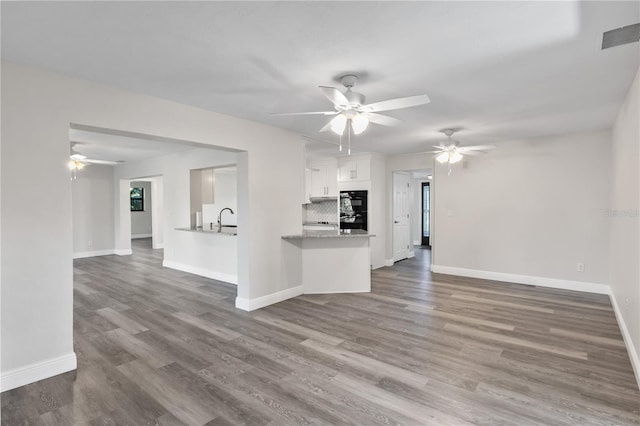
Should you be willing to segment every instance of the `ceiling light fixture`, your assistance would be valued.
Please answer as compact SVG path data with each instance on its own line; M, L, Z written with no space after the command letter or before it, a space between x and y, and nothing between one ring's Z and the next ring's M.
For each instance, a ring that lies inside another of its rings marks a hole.
M367 128L369 124L369 120L365 115L361 114L357 114L350 120L354 133L354 134L358 135L364 132Z
M437 161L442 164L447 163L449 160L449 153L447 152L442 152L442 153L438 155L435 157L436 161Z
M70 179L72 180L76 180L77 178L77 172L78 170L82 170L85 166L85 164L81 161L77 159L71 159L68 163L68 167L71 171L71 175Z
M369 120L364 114L358 113L354 113L354 111L344 111L331 120L331 130L342 137L348 125L353 132L353 134L358 135L364 132L368 128Z
M454 164L452 163L456 163L463 159L463 157L461 153L456 148L454 151L449 153L449 163Z
M70 160L68 164L69 169L73 171L74 170L80 170L84 168L85 164L79 161L75 160Z

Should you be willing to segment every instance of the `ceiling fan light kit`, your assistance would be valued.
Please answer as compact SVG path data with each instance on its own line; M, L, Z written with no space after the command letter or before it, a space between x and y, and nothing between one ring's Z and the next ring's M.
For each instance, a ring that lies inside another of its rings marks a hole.
M350 111L345 111L345 112L337 115L331 121L331 130L338 135L343 136L346 126L349 125L354 134L358 135L364 132L367 128L369 124L369 119L363 114Z
M453 151L455 152L444 152L440 154L438 154L435 158L439 163L443 164L447 163L452 164L456 163L462 160L463 156L458 152Z

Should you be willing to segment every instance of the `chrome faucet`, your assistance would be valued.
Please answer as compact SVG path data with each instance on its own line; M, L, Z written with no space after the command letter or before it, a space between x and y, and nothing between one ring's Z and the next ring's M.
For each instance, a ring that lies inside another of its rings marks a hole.
M222 230L221 216L223 211L228 210L229 210L231 214L235 214L233 210L230 208L223 208L220 212L218 218L218 232L220 233Z

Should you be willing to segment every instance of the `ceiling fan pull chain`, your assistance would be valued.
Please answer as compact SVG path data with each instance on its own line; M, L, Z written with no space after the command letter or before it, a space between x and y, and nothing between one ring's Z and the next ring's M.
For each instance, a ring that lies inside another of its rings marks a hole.
M348 132L348 154L350 157L351 153L351 147L350 149L351 143L351 120L350 118L348 124L347 122Z

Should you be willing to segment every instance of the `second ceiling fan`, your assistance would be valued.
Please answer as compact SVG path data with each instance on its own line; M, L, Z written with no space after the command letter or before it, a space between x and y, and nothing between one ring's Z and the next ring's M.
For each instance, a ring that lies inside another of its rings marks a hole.
M365 131L370 123L388 126L396 126L402 122L398 119L378 113L381 112L411 107L426 104L431 101L426 94L421 95L399 98L369 104L365 104L365 95L351 90L358 82L357 76L351 74L342 76L340 80L347 90L343 92L334 87L319 86L322 93L332 102L334 107L334 111L279 113L273 115L318 115L335 116L319 131L322 132L330 130L337 134L342 136L346 130L357 135Z

